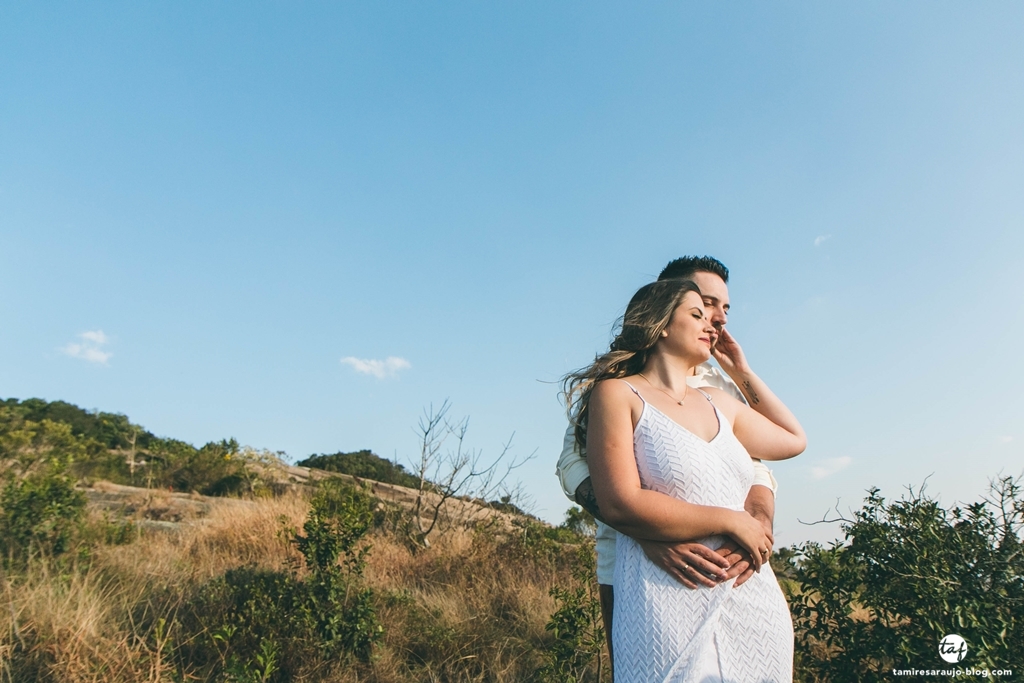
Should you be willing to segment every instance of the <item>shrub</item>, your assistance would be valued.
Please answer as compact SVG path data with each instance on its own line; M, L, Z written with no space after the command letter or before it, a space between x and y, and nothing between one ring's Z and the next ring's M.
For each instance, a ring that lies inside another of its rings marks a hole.
M572 583L569 587L553 586L550 591L558 606L545 627L554 637L554 642L545 653L546 664L537 672L540 679L546 683L577 683L585 678L596 662L597 668L595 680L601 681L600 655L605 639L600 604L597 594L593 540L578 545L572 576Z
M196 667L213 675L236 680L252 679L257 672L266 679L282 678L286 680L296 674L309 656L314 634L303 619L303 586L288 573L241 566L203 585L191 604L191 614L187 614L183 624L186 631L197 633L196 646L183 648L178 655L183 657L182 667ZM256 658L269 656L264 643L271 644L274 652L284 652L284 657L275 656L271 672Z
M20 477L9 471L0 496L0 543L5 561L21 566L34 551L47 556L57 556L69 549L73 533L83 517L86 502L84 494L74 488L74 481L67 473L66 461L56 458L48 458L45 463L32 468L28 473Z
M297 566L290 571L275 571L250 567L233 569L202 586L191 601L182 625L190 645L181 649L182 667L193 666L214 678L221 677L231 681L282 681L305 675L349 657L368 661L374 645L384 635L374 608L374 593L363 584L362 576L369 547L363 542L374 522L374 501L367 493L335 478L322 482L312 500L302 535L295 534L295 543L304 558L308 573L300 579Z
M889 504L872 488L862 509L842 525L847 542L826 548L812 542L801 546L794 574L799 586L791 602L797 636L797 661L809 680L834 682L888 680L891 669L909 667L937 668L944 664L938 657L938 642L948 633L958 633L970 644L964 667L1023 670L1024 659L1024 554L1019 533L1024 522L1024 501L1018 481L1004 477L993 484L991 497L966 507L946 510L920 490Z
M305 535L296 538L296 543L306 562L311 577L307 580L306 614L314 625L327 653L348 652L364 660L369 657L373 644L381 637L383 630L378 623L372 604L373 592L360 584L369 547L360 543L374 524L374 499L364 491L335 478L321 482L318 492L312 500L308 518L303 527Z

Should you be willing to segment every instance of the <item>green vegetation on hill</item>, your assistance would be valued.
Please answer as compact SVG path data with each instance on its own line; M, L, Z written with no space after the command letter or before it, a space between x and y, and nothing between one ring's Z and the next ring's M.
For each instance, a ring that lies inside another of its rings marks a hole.
M78 478L107 480L115 483L213 495L240 493L251 489L251 481L246 475L244 455L234 439L212 442L198 448L179 440L158 437L121 414L88 411L63 401L50 402L34 398L22 401L11 399L0 401L0 460L19 463L22 469L55 459L66 461L69 474Z
M298 462L297 465L333 472L341 473L382 482L418 489L420 482L419 478L410 473L400 464L385 459L367 450L360 451L345 453L341 452L319 455L315 454L304 460Z
M12 398L0 401L0 461L29 461L59 457L66 462L68 474L79 479L108 481L119 484L188 492L196 491L205 495L231 495L252 491L252 473L245 469L253 454L241 448L235 438L211 442L198 448L178 439L159 437L122 414L86 410L70 403L33 398L22 400ZM366 450L328 454L314 454L297 465L418 489L420 480L400 465Z

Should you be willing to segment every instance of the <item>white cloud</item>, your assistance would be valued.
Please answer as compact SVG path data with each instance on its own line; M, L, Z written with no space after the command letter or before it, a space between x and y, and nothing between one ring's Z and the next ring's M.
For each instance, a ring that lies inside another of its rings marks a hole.
M113 354L100 348L107 344L109 339L102 330L81 332L78 336L82 341L69 343L60 349L66 355L93 363L106 365Z
M380 379L396 376L400 370L411 368L411 363L403 358L391 356L383 360L369 359L361 359L353 357L345 357L341 359L341 363L349 365L357 372L363 374L371 375Z
M80 334L79 337L88 342L91 342L97 345L103 345L107 343L109 339L102 330L96 330L94 331L88 331Z
M813 479L819 480L830 476L846 468L852 462L852 458L845 456L828 459L824 460L820 466L815 466L811 468L811 475Z
M814 247L818 247L827 240L831 238L832 234L827 234L825 235L821 235L817 236L814 240Z

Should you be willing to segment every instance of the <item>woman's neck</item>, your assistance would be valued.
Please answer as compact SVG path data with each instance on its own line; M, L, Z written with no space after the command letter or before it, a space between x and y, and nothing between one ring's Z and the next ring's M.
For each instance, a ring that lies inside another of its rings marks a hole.
M655 383L667 390L681 392L685 389L686 378L694 375L698 364L693 364L678 358L668 357L662 354L654 354L647 361L642 372L643 376L650 382Z

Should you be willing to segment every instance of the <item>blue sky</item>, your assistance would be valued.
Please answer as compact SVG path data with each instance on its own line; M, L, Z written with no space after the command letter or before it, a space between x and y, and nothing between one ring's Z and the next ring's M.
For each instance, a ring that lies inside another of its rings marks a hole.
M1019 349L1024 330L1024 54L1022 5L935 3L649 3L638 8L609 3L106 3L49 5L0 3L0 397L60 399L128 416L155 432L199 443L229 437L299 459L312 453L365 448L405 461L416 451L415 424L424 407L450 398L454 413L471 417L469 439L488 456L514 432L516 453L538 455L520 472L540 516L558 522L567 506L552 474L565 424L555 383L606 346L611 326L632 293L674 256L714 254L731 267L732 328L755 368L800 416L811 441L806 454L779 466L778 542L833 538L836 526L803 526L834 504L854 508L873 484L892 497L923 481L945 503L977 499L991 476L1024 472L1024 366ZM381 379L342 358L382 361Z

